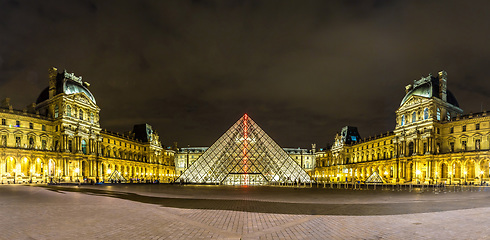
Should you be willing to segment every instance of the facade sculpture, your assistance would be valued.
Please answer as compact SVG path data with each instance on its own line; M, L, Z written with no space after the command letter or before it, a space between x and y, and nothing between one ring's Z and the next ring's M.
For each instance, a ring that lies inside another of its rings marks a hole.
M313 177L319 181L348 182L365 181L374 174L378 174L385 183L435 183L458 184L479 184L489 181L490 157L489 153L490 127L490 116L485 112L463 115L456 98L447 88L447 74L444 70L436 76L430 76L415 80L414 84L406 86L406 94L396 112L396 126L394 130L377 136L364 139L360 139L357 129L346 135L351 136L357 135L355 141L346 141L345 136L336 136L334 144L331 149L317 152L316 165Z
M59 73L56 68L50 68L49 73L49 85L40 95L36 102L30 105L22 111L14 110L8 98L2 101L0 108L0 118L2 122L0 126L0 182L5 183L40 182L117 181L152 181L169 182L175 179L174 151L162 147L157 133L147 124L135 125L133 131L124 134L114 133L101 128L99 122L99 114L100 110L93 95L88 89L89 84L72 73L63 72Z

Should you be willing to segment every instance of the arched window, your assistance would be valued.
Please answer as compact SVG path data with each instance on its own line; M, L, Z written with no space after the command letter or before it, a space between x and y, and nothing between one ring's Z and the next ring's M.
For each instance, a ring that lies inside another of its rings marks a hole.
M67 105L67 116L70 117L71 117L71 106L69 105Z
M410 142L408 146L408 150L409 156L412 155L413 155L414 151L414 143L412 142Z
M90 113L90 122L93 123L94 121L94 114L92 113Z
M406 116L402 115L401 122L401 126L404 126L405 124L405 117Z
M82 120L83 120L83 111L81 108L79 111L79 119Z
M54 117L57 118L58 118L59 114L59 107L60 106L56 105L54 111Z
M424 111L424 120L427 120L428 118L429 112L428 108L425 108Z
M417 118L416 120L416 112L413 112L412 115L412 123L416 122Z
M85 140L82 140L81 142L81 146L83 154L87 154L87 145Z
M436 117L437 115L437 120L441 120L441 112L439 108L437 108L437 113Z
M29 148L34 148L34 142L35 144L34 140L34 139L35 138L31 137L29 139Z

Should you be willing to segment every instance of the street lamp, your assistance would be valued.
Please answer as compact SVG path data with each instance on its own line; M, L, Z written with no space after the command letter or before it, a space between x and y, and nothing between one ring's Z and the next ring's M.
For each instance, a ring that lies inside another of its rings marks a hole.
M483 185L483 177L484 171L482 171L484 170L480 171L480 184Z
M80 169L79 168L75 168L75 173L77 174L76 178L79 183L79 175Z
M62 170L58 169L59 181L60 184L61 182L61 171Z
M464 176L465 184L466 186L467 178L467 171L464 171Z
M418 178L421 173L421 171L420 170L416 170L416 179L418 184Z

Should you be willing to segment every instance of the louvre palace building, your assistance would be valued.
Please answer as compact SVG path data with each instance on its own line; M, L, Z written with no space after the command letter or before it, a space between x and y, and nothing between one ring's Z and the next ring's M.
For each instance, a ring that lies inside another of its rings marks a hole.
M36 102L21 110L13 109L8 97L1 102L0 109L0 181L4 184L8 183L73 182L150 182L169 182L175 180L174 154L173 150L163 148L158 135L149 124L135 125L132 131L125 133L114 133L101 128L99 122L99 108L93 95L89 90L90 83L82 82L82 78L66 71L60 72L55 68L51 68L48 75L49 85L40 94Z
M489 182L490 146L490 118L486 112L464 114L455 97L448 89L447 73L442 71L436 76L428 76L415 81L406 87L406 93L396 111L396 126L394 130L374 137L366 138L361 138L357 128L348 126L343 128L340 134L336 135L331 149L316 152L316 166L312 177L316 180L322 182L353 182L416 183L477 184Z
M247 113L237 121L210 147L163 148L158 135L149 124L134 125L133 130L125 133L114 133L101 128L99 122L99 108L89 88L90 84L74 74L52 68L48 72L49 85L39 96L36 102L21 110L14 110L7 97L0 104L0 178L1 183L92 182L180 182L208 184L249 185L326 182L413 183L477 184L489 181L490 154L490 119L485 112L464 114L455 97L447 88L447 73L442 71L436 76L428 75L405 87L405 94L396 113L396 126L394 131L363 139L356 127L346 126L336 135L330 148L317 150L314 143L311 150L296 148L281 148Z

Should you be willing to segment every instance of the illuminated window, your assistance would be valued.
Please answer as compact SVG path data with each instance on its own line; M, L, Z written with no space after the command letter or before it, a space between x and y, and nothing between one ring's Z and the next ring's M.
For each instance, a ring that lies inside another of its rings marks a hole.
M480 144L481 140L480 139L476 139L475 142L475 150L480 150Z
M467 147L467 141L462 141L462 150L465 151L466 151Z
M436 117L437 115L437 120L441 120L441 112L439 108L437 108L437 113Z
M20 147L21 145L21 138L20 137L16 137L16 147Z
M427 120L429 115L429 110L430 109L426 108L424 110L424 120Z
M81 142L81 146L83 154L87 154L87 145L85 140L82 140Z
M71 106L69 105L67 105L67 116L71 117Z
M416 112L413 112L412 115L412 122L416 122Z
M405 124L405 115L402 115L401 122L401 126L404 126Z
M82 120L83 120L83 111L81 108L79 111L79 119Z
M57 118L58 118L59 112L59 107L60 106L56 105L54 111L54 117Z
M454 152L454 142L450 142L450 151L453 152Z

